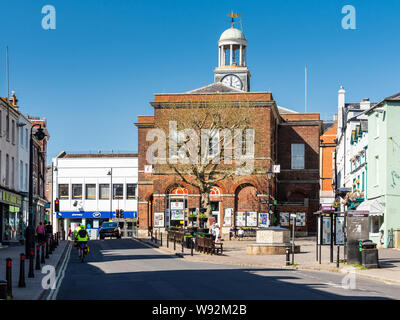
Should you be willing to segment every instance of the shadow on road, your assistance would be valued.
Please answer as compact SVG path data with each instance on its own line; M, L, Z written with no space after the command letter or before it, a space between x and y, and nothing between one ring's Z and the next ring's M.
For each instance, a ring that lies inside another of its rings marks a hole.
M89 243L91 250L86 263L81 264L73 251L57 300L70 299L97 300L228 300L294 300L313 299L317 300L358 299L385 299L378 296L365 296L362 292L347 290L340 288L333 288L327 284L299 277L294 270L289 270L261 268L240 268L232 266L209 264L201 262L191 262L176 258L176 256L162 254L136 241L113 241L97 242L93 241Z

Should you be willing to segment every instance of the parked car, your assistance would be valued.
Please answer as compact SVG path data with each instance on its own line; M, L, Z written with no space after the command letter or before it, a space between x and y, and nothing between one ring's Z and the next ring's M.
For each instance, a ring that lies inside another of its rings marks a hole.
M111 237L109 238L115 237L119 239L121 238L121 231L119 227L117 222L104 222L101 226L99 233L100 239L104 239L106 237Z

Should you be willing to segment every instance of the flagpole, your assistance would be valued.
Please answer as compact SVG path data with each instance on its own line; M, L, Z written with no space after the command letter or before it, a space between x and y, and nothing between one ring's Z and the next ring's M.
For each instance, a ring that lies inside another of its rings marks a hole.
M307 113L307 65L305 65L305 113Z

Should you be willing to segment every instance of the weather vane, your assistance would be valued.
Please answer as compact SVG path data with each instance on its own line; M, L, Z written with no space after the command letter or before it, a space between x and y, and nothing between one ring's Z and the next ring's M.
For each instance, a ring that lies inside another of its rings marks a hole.
M231 13L227 14L227 16L231 18L232 27L233 27L235 22L234 20L235 18L237 19L241 19L242 15L240 14L234 13L232 9Z

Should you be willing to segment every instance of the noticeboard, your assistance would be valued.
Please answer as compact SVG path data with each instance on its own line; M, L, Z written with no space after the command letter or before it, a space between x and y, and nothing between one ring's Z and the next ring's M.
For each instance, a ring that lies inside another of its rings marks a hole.
M347 212L347 231L348 229L347 236L348 242L357 241L361 239L369 239L369 218L368 220L369 215L367 211L355 211L353 212Z
M155 212L154 215L154 226L157 227L164 227L164 212Z
M345 241L344 233L345 229L345 220L344 216L336 216L335 219L335 244L338 245L344 245Z
M322 245L327 245L331 244L331 235L332 237L331 230L331 217L329 216L322 216Z

